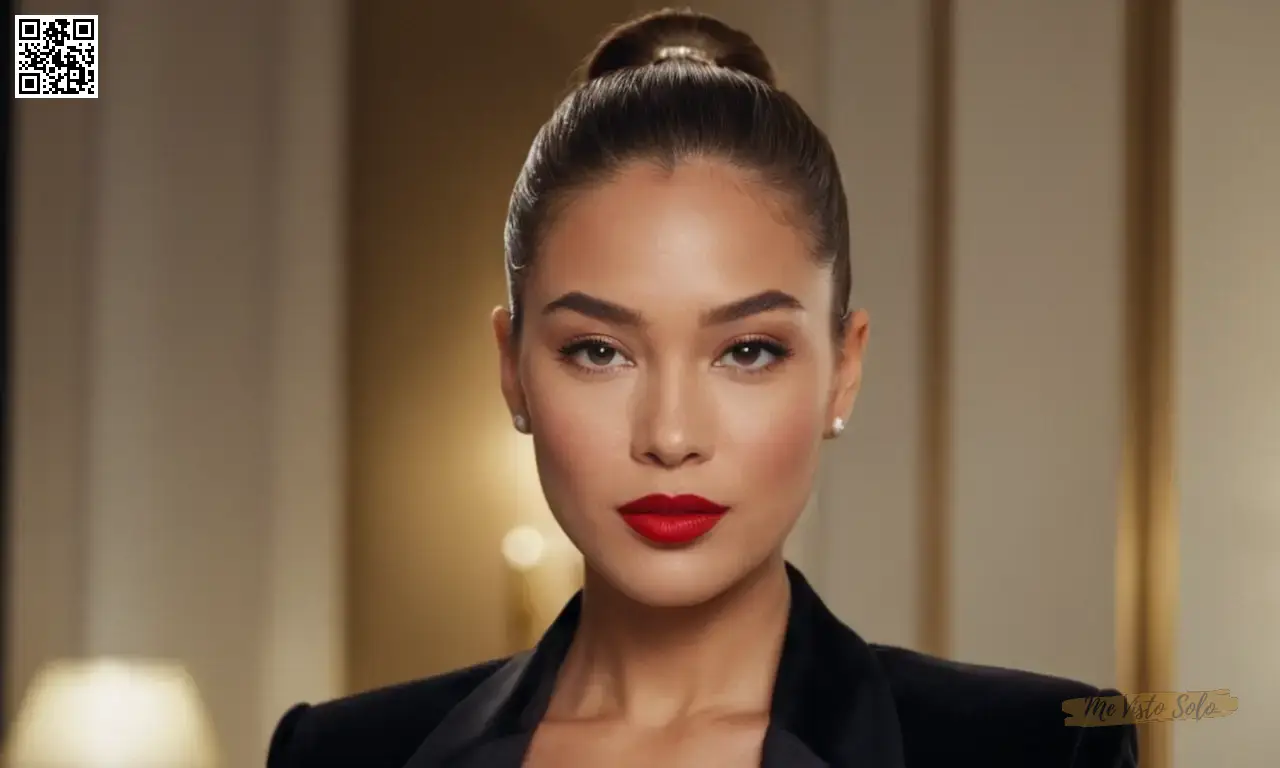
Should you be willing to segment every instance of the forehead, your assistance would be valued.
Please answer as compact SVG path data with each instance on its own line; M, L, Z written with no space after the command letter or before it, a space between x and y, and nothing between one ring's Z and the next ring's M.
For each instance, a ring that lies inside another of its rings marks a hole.
M694 160L666 169L645 162L628 165L606 182L577 193L553 220L544 238L528 288L548 298L567 290L579 290L640 307L663 299L715 303L773 288L794 294L808 306L830 285L828 273L812 258L808 236L796 223L787 197L757 181L750 173L717 160Z

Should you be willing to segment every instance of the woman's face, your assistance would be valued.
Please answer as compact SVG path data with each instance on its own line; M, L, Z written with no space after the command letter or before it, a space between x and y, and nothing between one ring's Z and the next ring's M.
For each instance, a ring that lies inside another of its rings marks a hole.
M592 569L633 599L655 606L693 605L720 594L779 550L809 498L819 463L819 445L836 417L848 417L859 382L868 322L861 311L852 317L841 355L831 336L832 286L830 271L813 260L805 235L789 220L786 200L729 164L709 160L683 162L671 173L647 163L630 164L608 182L576 195L551 223L524 289L522 335L513 345L507 310L495 310L494 323L502 355L503 390L511 410L530 419L540 479L551 510ZM700 496L728 509L709 532L686 544L658 543L636 532L618 508L652 494Z

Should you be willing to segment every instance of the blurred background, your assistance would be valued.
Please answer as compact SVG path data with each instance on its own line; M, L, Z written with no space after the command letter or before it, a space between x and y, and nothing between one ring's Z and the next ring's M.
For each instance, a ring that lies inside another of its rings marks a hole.
M226 766L261 766L270 731L285 708L505 655L537 632L572 591L578 567L544 508L528 441L509 427L486 313L505 299L501 234L509 192L534 134L568 86L571 72L610 25L660 5L629 0L220 0L27 0L16 12L99 14L101 99L12 102L4 551L3 719L10 724L40 671L56 660L163 659L187 670ZM870 309L873 330L864 390L846 436L829 444L821 484L789 553L839 615L867 638L976 662L1033 669L1136 692L1230 689L1241 704L1232 717L1144 727L1144 766L1271 768L1280 756L1280 352L1280 3L1266 0L723 0L694 3L753 34L838 150L851 203L855 303Z

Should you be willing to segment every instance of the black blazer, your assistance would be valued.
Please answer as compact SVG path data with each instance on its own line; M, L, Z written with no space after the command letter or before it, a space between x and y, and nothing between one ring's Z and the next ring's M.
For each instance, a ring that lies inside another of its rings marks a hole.
M898 648L868 644L831 614L801 575L788 564L792 601L763 748L763 768L930 768L977 765L986 768L1131 768L1138 765L1135 726L1066 727L1061 703L1066 699L1115 693L1065 679L992 667L956 663ZM300 704L287 713L276 728L266 768L518 768L550 698L555 677L576 629L582 597L575 596L532 651L434 677L357 695L316 706Z

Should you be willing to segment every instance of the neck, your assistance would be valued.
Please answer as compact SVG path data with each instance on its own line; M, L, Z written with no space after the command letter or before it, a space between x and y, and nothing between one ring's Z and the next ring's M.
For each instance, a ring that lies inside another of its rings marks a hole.
M574 639L559 676L549 715L557 719L618 719L658 726L695 716L767 715L777 666L781 653L790 603L790 590L784 562L779 552L724 593L695 607L655 608L630 599L589 568L586 573L581 616Z

